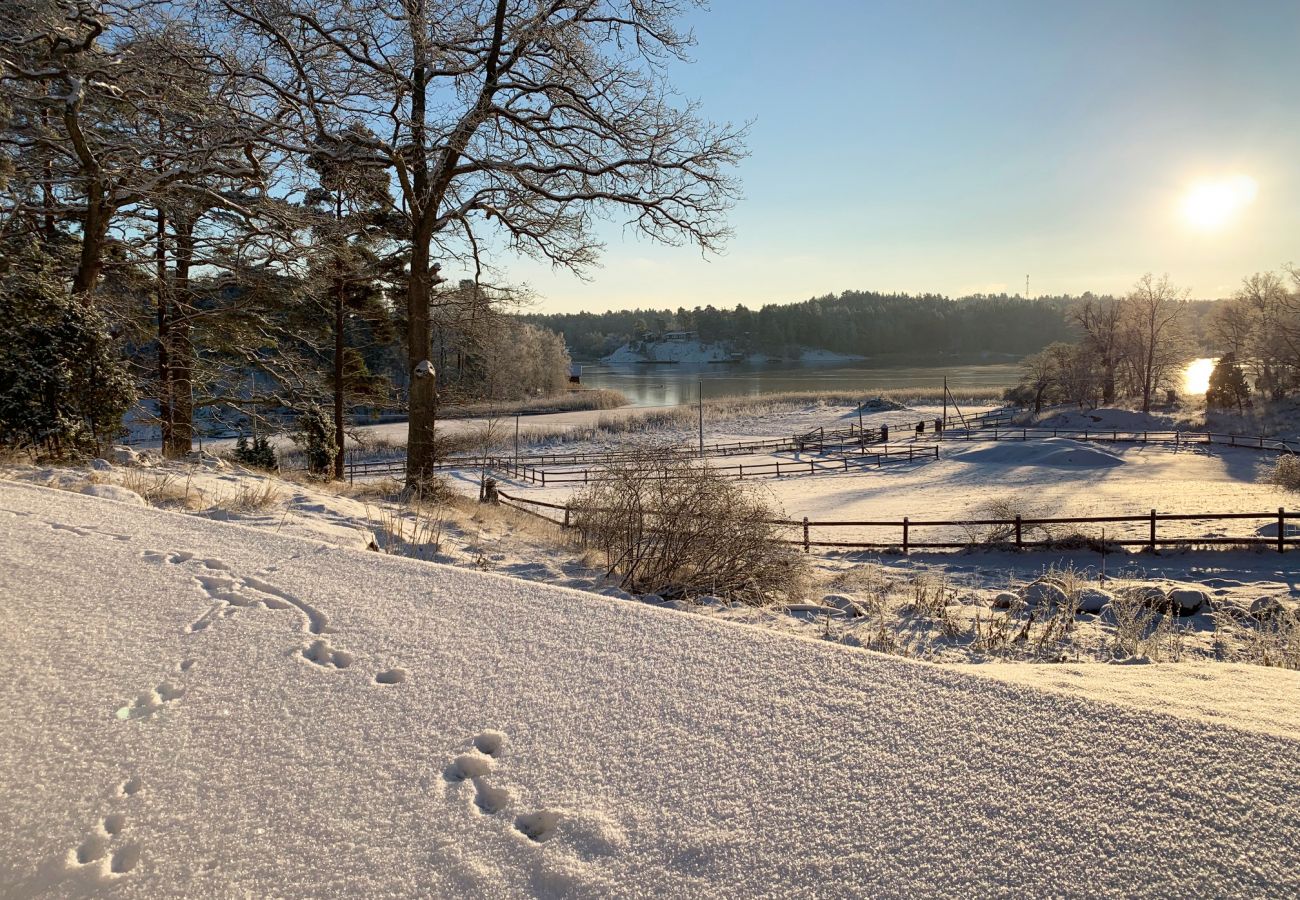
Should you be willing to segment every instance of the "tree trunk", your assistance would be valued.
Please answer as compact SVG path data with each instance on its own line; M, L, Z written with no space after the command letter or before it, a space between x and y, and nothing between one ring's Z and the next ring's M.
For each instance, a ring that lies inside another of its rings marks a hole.
M1103 392L1102 400L1103 404L1110 405L1114 403L1116 394L1116 373L1117 365L1112 361L1106 359L1103 363L1104 369Z
M165 456L168 452L174 429L170 359L171 330L170 298L166 257L166 218L164 210L160 208L156 211L155 257L157 290L158 353L158 411L160 423L161 444Z
M407 302L407 341L409 388L407 465L407 490L417 490L433 478L435 461L436 374L429 359L431 354L430 305L433 273L430 266L430 248L433 220L436 215L436 201L430 196L429 169L426 147L427 70L424 49L417 44L412 68L410 109L412 189L413 193L410 212L413 222L411 255ZM417 0L411 20L421 30L425 22L423 0Z
M82 238L79 258L72 285L72 295L82 297L87 304L97 284L102 267L103 249L112 212L106 202L102 185L97 178L91 178L87 193L87 208L82 224Z
M412 248L411 271L408 289L408 320L407 335L409 388L409 410L407 464L407 488L412 489L428 482L434 475L435 454L436 374L426 371L432 366L428 358L431 352L430 303L431 279L430 275L428 242L417 240Z
M170 350L170 377L172 405L172 438L164 448L164 455L170 458L182 458L193 450L193 399L192 376L193 370L192 307L189 302L188 285L189 272L193 257L192 225L178 223L174 228L176 239L174 291L174 309L176 316L171 323L170 330L173 338Z
M335 478L342 479L344 475L344 323L345 282L341 272L336 276L334 308L333 408L336 451L333 462L333 473Z

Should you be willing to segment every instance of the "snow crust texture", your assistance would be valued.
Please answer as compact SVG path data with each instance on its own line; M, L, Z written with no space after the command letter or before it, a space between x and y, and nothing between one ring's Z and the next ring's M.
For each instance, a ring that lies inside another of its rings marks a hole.
M16 484L0 484L0 766L0 896L439 896L614 896L1288 896L1300 891L1295 855L1300 843L1300 741L1101 702L674 612L480 573L329 546L102 499Z

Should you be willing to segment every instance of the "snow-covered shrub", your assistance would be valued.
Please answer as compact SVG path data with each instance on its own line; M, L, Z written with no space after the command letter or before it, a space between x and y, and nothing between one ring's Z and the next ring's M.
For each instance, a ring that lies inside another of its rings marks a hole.
M1288 490L1300 491L1300 456L1292 454L1284 454L1279 456L1273 467L1267 472L1267 482Z
M73 451L102 451L116 436L124 432L123 417L134 401L131 379L99 312L91 305L66 293L49 257L33 245L11 243L0 248L3 269L0 273L0 446L38 449L55 455Z
M620 575L622 588L638 593L654 593L670 599L710 594L755 605L800 594L807 569L802 556L778 540L774 509L749 486L726 478L707 465L679 458L657 459L648 457L608 467L604 479L592 484L574 500L575 524L586 543L602 554L608 572Z

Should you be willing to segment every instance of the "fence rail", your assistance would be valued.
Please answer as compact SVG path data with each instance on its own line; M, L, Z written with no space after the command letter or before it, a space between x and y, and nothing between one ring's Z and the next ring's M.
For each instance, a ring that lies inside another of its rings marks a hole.
M919 439L930 433L937 437L951 429L958 429L972 431L1012 424L1016 416L1026 411L1013 407L1000 407L995 409L967 416L952 416L918 420L914 422L877 426L870 429L850 422L849 427L828 429L823 426L795 437L795 441L801 450L811 446L821 450L857 447L877 442L888 442L891 436L915 435Z
M1286 453L1300 453L1300 442L1268 437L1207 432L1132 430L1088 430L1021 427L1003 430L995 428L986 431L974 432L960 431L944 432L943 440L992 441L1064 438L1081 441L1156 444L1179 446L1214 445Z
M769 463L711 466L713 472L727 478L786 477L800 475L829 474L880 467L887 464L905 463L940 458L938 445L925 446L913 444L899 446L878 445L870 451L852 456L847 455L831 459L776 461ZM609 480L614 477L604 468L563 469L555 471L533 466L515 463L509 459L501 459L491 468L494 472L519 481L542 486L578 483L585 484ZM662 478L687 477L685 473L672 476L667 469L662 469Z
M1063 538L1025 539L1025 528L1087 524L1146 525L1143 536L1114 535L1098 542L1103 553L1110 547L1140 547L1155 553L1160 547L1199 545L1214 546L1268 546L1280 553L1289 549L1300 549L1300 525L1287 525L1300 522L1300 512L1280 508L1274 512L1188 513L1160 513L1153 509L1149 513L1106 516L1056 517L1017 517L1006 519L939 520L902 518L898 520L769 520L764 523L797 532L798 537L777 539L781 543L800 546L808 553L812 548L896 550L905 553L915 550L942 549L963 549L980 545L982 541L970 537L962 541L916 540L914 529L997 527L1005 530L1006 539L997 544L1018 549L1060 549L1063 545ZM1219 534L1160 536L1159 526L1161 522L1214 521L1238 521L1242 520L1263 521L1274 527L1277 534L1258 534L1234 537ZM498 496L508 505L566 528L574 527L575 506L531 499L498 491ZM842 541L814 539L813 529L832 529L855 528L887 529L895 531L900 540L868 541ZM562 517L536 511L540 509L562 513Z
M653 455L667 455L684 458L700 458L699 447L677 446L636 451L576 452L564 454L522 454L518 457L501 455L451 456L438 461L433 465L437 470L468 469L497 466L503 461L536 467L552 465L576 465L638 459ZM779 438L737 442L705 444L703 456L720 457L743 455L759 452L795 452L798 448L793 438ZM345 471L350 480L381 475L405 475L406 458L402 456L388 460L368 461L349 460L345 464Z

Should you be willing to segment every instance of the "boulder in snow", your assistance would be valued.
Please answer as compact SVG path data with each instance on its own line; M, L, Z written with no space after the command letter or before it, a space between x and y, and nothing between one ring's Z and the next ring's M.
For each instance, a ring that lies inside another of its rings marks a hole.
M822 603L826 606L832 607L851 617L861 617L866 614L864 609L853 598L846 595L834 594L827 594L822 599Z
M121 486L108 484L91 484L82 489L83 494L140 506L146 505L145 500L137 493Z
M813 603L787 603L783 608L786 613L800 618L828 616L839 616L844 614L837 608Z
M1113 594L1100 588L1086 587L1078 593L1078 612L1098 614L1113 602L1115 598Z
M113 464L121 466L132 466L140 464L140 455L130 447L122 445L115 445L110 450L108 455L109 459Z
M1162 609L1167 605L1168 601L1165 591L1155 585L1141 585L1128 588L1125 592L1127 596L1145 605L1153 608Z
M187 458L192 462L204 467L220 471L224 471L229 470L230 466L226 461L202 451L194 450L187 454Z
M1175 615L1192 615L1204 609L1208 609L1210 604L1210 598L1206 592L1198 588L1174 588L1169 590L1167 596L1167 609Z
M1022 590L1020 596L1027 606L1032 607L1044 606L1051 607L1063 607L1070 606L1072 602L1068 593L1058 584L1053 581L1041 579L1032 583Z
M1261 622L1271 622L1283 620L1294 616L1294 612L1277 597L1265 596L1255 600L1250 607L1250 616Z
M111 471L113 467L111 463L107 460L102 458L97 458L90 461L89 466L93 471L104 472Z
M1007 591L997 593L991 603L992 608L1004 610L1011 608L1021 600L1017 594Z

